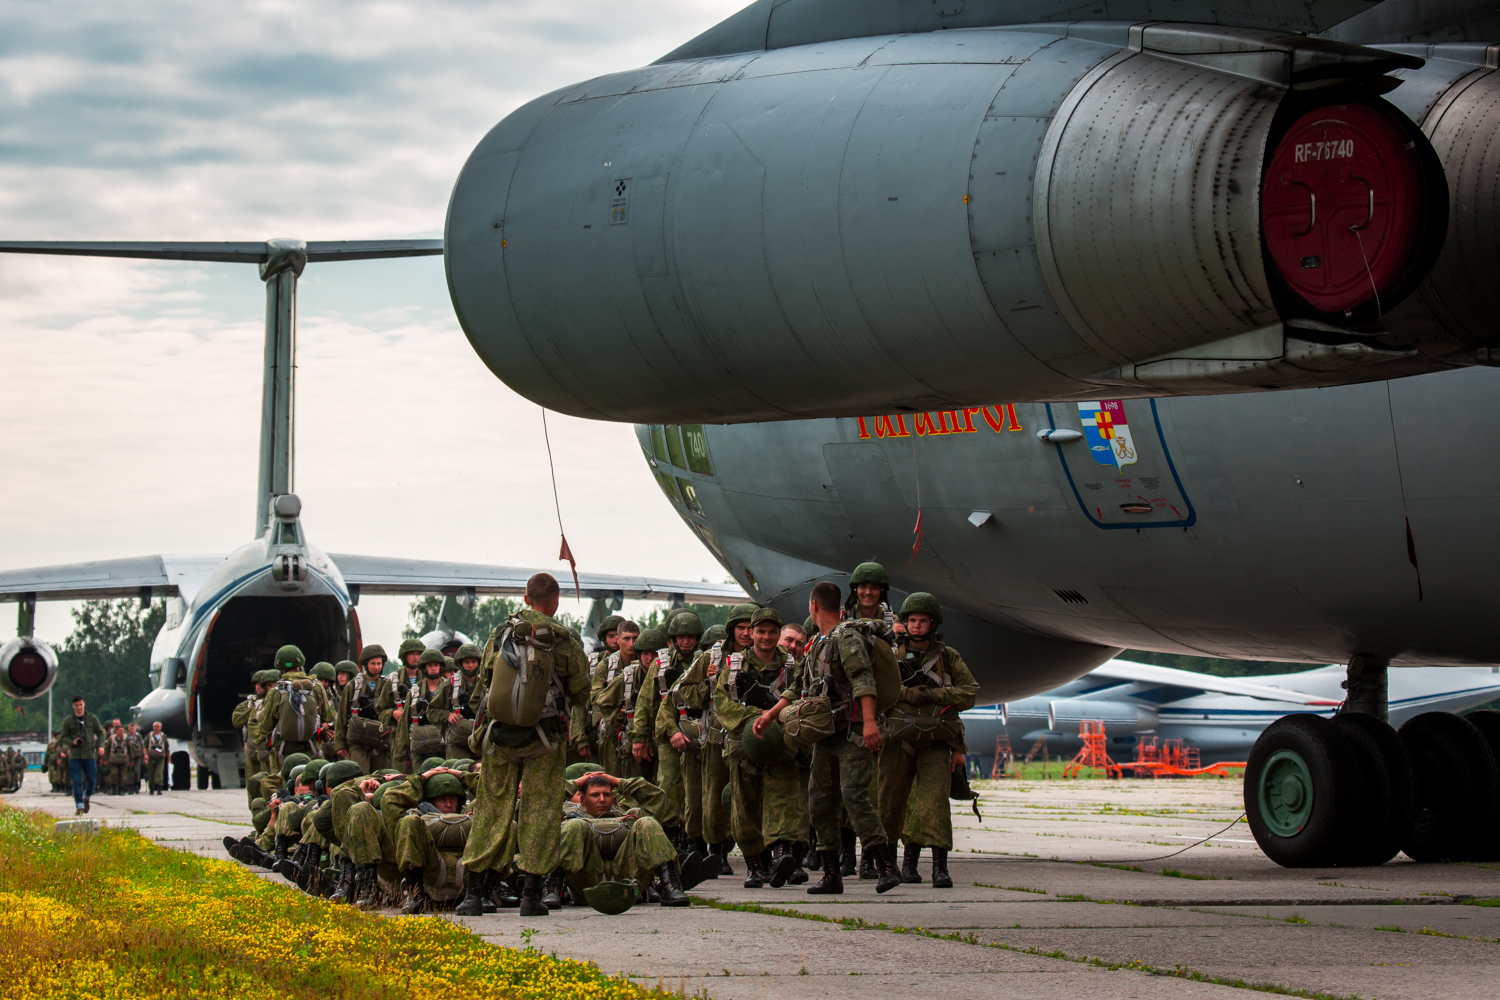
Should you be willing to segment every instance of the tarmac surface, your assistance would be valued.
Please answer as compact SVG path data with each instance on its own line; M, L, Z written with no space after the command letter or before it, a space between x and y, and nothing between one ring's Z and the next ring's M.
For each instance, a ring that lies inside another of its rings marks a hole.
M1281 869L1261 855L1242 820L1239 782L1212 778L1194 780L981 782L983 824L955 802L956 849L949 859L955 889L906 884L880 897L870 881L847 880L843 897L811 897L800 888L744 890L742 860L733 858L738 878L723 877L697 886L690 910L640 906L613 918L579 906L524 921L513 910L459 921L498 945L522 946L522 929L534 928L533 947L596 963L605 971L719 1000L898 997L920 1000L1033 998L1039 995L1124 998L1245 997L1245 986L1292 994L1405 1000L1494 995L1500 967L1500 905L1475 905L1480 900L1500 901L1500 865L1391 863L1375 868ZM189 791L157 796L96 797L90 818L134 827L163 845L224 859L221 838L248 833L244 791ZM23 791L4 801L72 818L72 799L49 793L43 776L32 772Z

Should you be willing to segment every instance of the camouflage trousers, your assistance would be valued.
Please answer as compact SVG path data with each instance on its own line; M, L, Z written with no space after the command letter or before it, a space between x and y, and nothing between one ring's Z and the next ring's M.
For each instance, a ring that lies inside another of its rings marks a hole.
M781 761L761 769L759 774L753 774L740 762L730 763L730 783L732 790L731 831L744 856L758 854L769 845L784 841L790 843L802 841L808 826L805 794L800 786L803 771L793 762Z
M952 828L949 802L951 750L946 743L930 742L923 744L888 743L883 746L879 759L879 801L882 826L893 842L898 835L906 844L947 849L952 848Z
M395 833L396 866L402 874L415 870L421 871L424 886L431 892L440 893L445 901L463 890L464 866L450 855L446 858L438 851L428 827L417 810L410 810L398 820Z
M490 744L484 756L470 834L462 860L468 872L508 869L517 855L521 871L542 875L557 868L560 856L559 837L563 799L559 791L564 779L566 755L560 737L554 750L522 761L511 760L498 745Z
M723 757L721 744L710 742L704 745L702 752L701 777L701 814L702 838L709 843L718 843L731 837L730 808L724 801L724 791L730 782L730 767Z
M278 808L275 823L275 831L276 835L289 838L293 841L300 841L304 817L310 812L309 807L290 803L284 803Z
M148 762L150 786L154 788L166 788L166 758Z
M814 746L807 790L808 808L817 837L819 850L836 851L840 849L840 803L847 813L849 823L865 847L884 845L887 838L870 791L875 775L875 757L863 744L851 742L847 731L837 731Z
M629 753L621 751L617 739L602 737L598 740L600 752L599 758L595 762L602 770L613 776L622 778L639 777L639 765Z
M615 879L634 878L641 887L648 885L657 867L676 858L677 853L657 820L644 816L636 820L611 861L606 863L600 853L597 840L586 821L575 818L562 822L560 839L561 855L560 866L567 874L567 879L578 899L582 900L582 890L597 884L610 875Z
M118 790L123 790L126 786L130 776L131 765L127 763L113 763L109 765L107 783Z
M345 820L345 829L339 833L344 854L354 865L379 864L379 876L388 881L395 879L397 875L395 865L396 855L393 837L378 811L369 802L357 802L349 808Z
M697 744L691 744L687 750L679 751L673 749L668 741L662 740L659 745L658 785L666 795L666 806L657 818L664 827L683 827L689 836L697 837L702 835L702 753Z
M377 770L383 769L391 766L389 749L384 747L349 746L348 751L348 759L358 764L366 775L371 775Z

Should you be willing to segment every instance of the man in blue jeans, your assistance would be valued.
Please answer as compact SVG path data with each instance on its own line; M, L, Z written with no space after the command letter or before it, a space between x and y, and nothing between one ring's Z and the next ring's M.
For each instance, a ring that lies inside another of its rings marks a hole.
M66 718L62 726L61 746L67 749L69 760L69 769L76 809L75 815L82 815L89 811L91 798L97 781L97 757L102 754L105 735L102 725L93 714L86 712L84 698L75 695L72 700L73 714Z

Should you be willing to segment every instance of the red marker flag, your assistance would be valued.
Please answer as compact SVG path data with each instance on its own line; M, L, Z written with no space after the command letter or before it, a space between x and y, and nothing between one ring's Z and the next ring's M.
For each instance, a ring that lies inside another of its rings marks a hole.
M569 561L575 585L575 597L581 600L581 590L579 583L576 567L576 559L572 553L564 535L562 537L559 559Z
M920 551L923 540L922 513L919 507L914 529L915 540L912 549L912 556L910 562L914 561Z

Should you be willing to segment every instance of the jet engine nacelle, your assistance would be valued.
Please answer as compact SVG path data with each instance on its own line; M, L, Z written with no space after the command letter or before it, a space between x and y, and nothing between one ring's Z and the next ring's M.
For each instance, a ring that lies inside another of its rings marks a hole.
M31 637L10 639L0 646L0 690L13 699L31 699L45 694L56 681L58 665L57 654L47 642Z
M940 409L983 402L1260 389L1378 379L1414 353L1379 337L1379 318L1423 279L1446 231L1446 187L1428 143L1411 121L1377 95L1396 84L1386 73L1420 59L1322 39L1208 25L1110 24L957 30L845 40L663 63L591 81L535 100L499 123L474 151L456 183L447 218L446 261L454 308L477 353L511 387L547 407L572 414L646 423L755 421Z
M1068 735L1078 736L1081 722L1091 720L1102 721L1107 735L1119 735L1154 730L1158 723L1158 713L1152 708L1120 701L1107 701L1082 698L1050 701L1047 712L1048 728L1052 731Z

